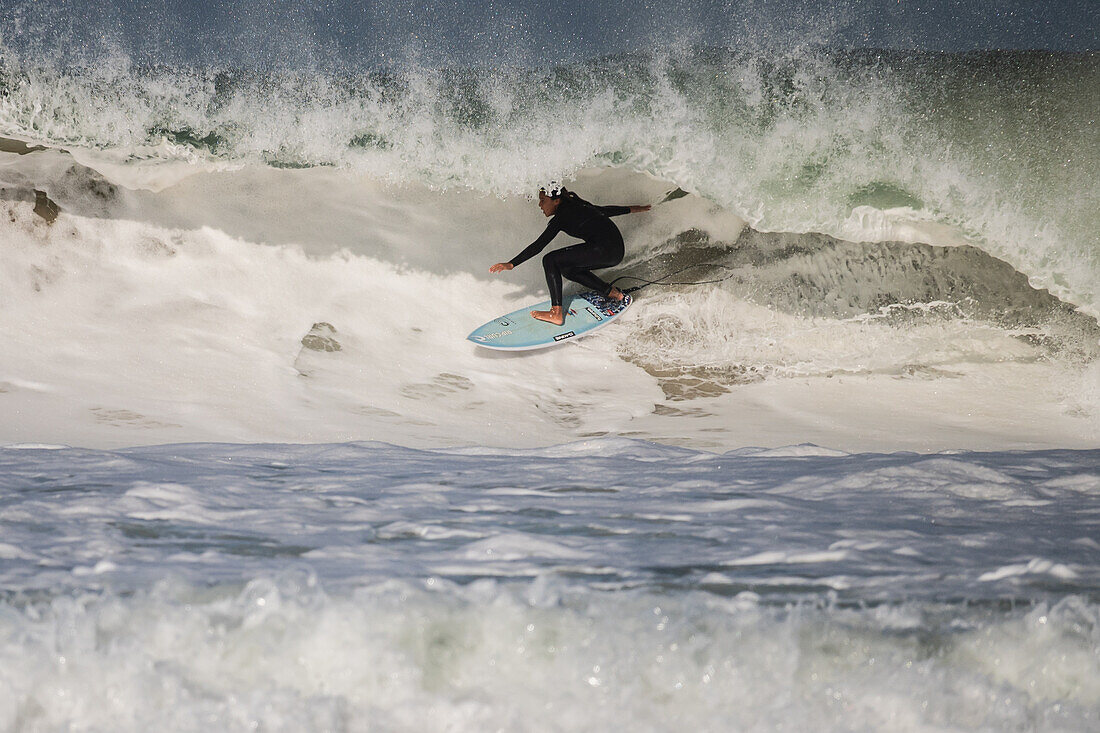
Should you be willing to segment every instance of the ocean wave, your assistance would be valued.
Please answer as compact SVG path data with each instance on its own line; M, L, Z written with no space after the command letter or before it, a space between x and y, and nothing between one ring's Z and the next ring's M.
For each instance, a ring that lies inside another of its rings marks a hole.
M1087 731L1100 706L1100 635L1097 450L850 454L809 445L710 453L617 438L578 442L534 450L416 450L374 441L315 445L179 444L115 450L24 446L0 449L0 486L6 498L4 542L0 543L0 720L9 728L64 727L193 730L207 720L253 722L269 730L361 730L383 722L391 730L508 728L545 731L548 705L567 729L627 722L632 730L729 729L890 728L899 718L948 730L984 727Z
M1096 714L1097 605L1077 598L1004 610L973 605L922 606L907 604L859 609L761 606L750 592L731 599L637 594L563 594L544 583L516 592L487 581L462 588L434 580L435 588L394 583L345 597L327 595L306 576L287 573L278 579L257 578L238 591L232 587L201 589L166 582L132 597L83 597L0 604L3 629L17 641L4 654L22 673L0 675L0 722L19 728L75 726L119 730L194 730L214 719L232 727L258 726L275 731L447 728L451 730L557 730L624 725L638 731L717 730L889 728L901 721L947 729L1035 727L1042 730L1088 730Z
M782 56L705 50L618 56L553 68L434 69L414 67L371 72L255 71L139 66L122 56L79 68L45 64L7 52L0 68L0 133L58 146L90 149L97 157L137 168L164 160L232 164L261 162L280 167L332 166L390 184L471 190L504 197L528 193L547 180L569 178L588 168L607 166L648 173L715 203L763 232L817 232L846 239L867 235L867 224L902 209L1008 262L1042 289L1100 316L1100 223L1093 175L1100 149L1083 122L1096 106L1100 62L1095 54L998 53L969 55L804 52Z
M8 144L0 181L9 237L0 300L10 323L4 399L35 417L9 427L9 440L66 442L74 435L94 441L292 440L388 437L420 446L476 442L530 446L627 430L636 437L706 447L751 439L754 424L737 417L763 403L784 414L768 444L814 440L838 448L866 447L868 423L892 431L898 402L918 403L909 440L921 447L1004 445L1088 445L1095 440L1100 256L1092 171L1100 153L1079 124L1098 60L1090 55L907 56L810 53L782 56L709 51L621 56L554 68L426 69L355 73L210 71L115 62L76 70L4 56L0 131L33 145ZM621 218L628 258L608 275L650 281L627 318L580 348L496 364L462 340L476 324L544 297L537 264L492 279L486 268L518 251L545 226L530 194L551 177L602 203L656 203L652 213ZM838 415L830 430L806 415L820 408ZM56 396L81 384L96 384L73 403ZM849 406L873 403L867 416Z
M379 442L298 445L182 444L111 450L35 445L0 447L0 489L5 497L5 533L0 546L0 721L13 730L51 727L193 730L207 720L257 722L273 730L358 730L385 720L392 729L516 727L543 731L547 703L566 712L594 707L637 730L727 727L734 714L761 728L849 730L903 717L942 728L1017 727L1085 731L1098 712L1100 635L1097 450L850 454L808 445L711 453L617 438L581 441L534 450L417 450Z
M582 347L496 364L463 338L486 319L544 297L538 266L492 278L487 266L517 252L546 222L527 196L492 196L478 190L390 184L334 166L288 169L238 162L157 158L119 162L108 153L51 149L8 155L0 186L9 240L0 277L7 340L0 396L28 418L6 425L9 441L72 441L288 440L381 437L414 445L515 444L530 446L629 429L639 437L705 446L748 439L733 417L760 388L788 393L769 409L807 389L841 398L845 377L862 379L870 394L884 394L882 420L892 421L889 404L922 393L929 426L975 408L989 417L986 427L951 439L976 448L1006 429L1023 447L1036 438L1087 446L1100 413L1088 385L1096 359L1097 323L978 246L919 242L939 225L905 213L892 230L918 241L851 242L820 234L760 233L735 214L696 194L666 196L673 183L618 167L581 171L569 182L597 202L641 203L671 198L649 212L619 219L629 245L627 260L608 277L663 281L643 289L628 318ZM862 416L837 406L850 438L822 437L820 442L842 448L863 445ZM999 395L1017 395L1025 404L986 404L992 380Z

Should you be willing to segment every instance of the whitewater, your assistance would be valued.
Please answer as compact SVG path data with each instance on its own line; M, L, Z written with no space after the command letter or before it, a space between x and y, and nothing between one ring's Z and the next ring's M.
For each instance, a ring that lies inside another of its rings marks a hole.
M711 48L606 56L552 66L288 68L145 64L116 51L84 64L29 53L0 37L0 728L7 730L665 730L1094 730L1100 723L1100 143L1100 55L1085 53L750 52ZM538 261L494 277L487 268L516 254L546 226L533 194L553 180L600 204L654 204L652 211L617 218L628 255L604 277L643 286L629 312L596 335L541 352L494 354L464 340L479 323L546 297Z

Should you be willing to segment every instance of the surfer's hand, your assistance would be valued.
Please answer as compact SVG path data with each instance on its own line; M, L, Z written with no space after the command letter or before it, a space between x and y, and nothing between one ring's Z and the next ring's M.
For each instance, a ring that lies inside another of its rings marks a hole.
M651 205L633 205L629 207L630 213L634 213L647 212L652 208Z
M505 262L503 263L498 263L491 266L490 271L492 273L498 273L504 271L512 270L515 266L509 262Z

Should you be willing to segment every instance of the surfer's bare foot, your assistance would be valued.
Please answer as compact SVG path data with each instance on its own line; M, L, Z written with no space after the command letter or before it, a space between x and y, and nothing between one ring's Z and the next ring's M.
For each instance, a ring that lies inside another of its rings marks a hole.
M554 325L562 325L564 321L563 307L559 306L554 306L548 311L541 311L535 310L530 313L533 318L550 323Z
M612 287L608 295L609 298L616 301L622 301L624 297L624 293L615 287Z

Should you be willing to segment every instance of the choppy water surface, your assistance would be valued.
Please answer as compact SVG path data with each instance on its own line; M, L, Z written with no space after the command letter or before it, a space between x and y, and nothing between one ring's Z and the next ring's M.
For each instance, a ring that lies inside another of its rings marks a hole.
M311 446L184 445L110 452L38 447L3 449L1 559L4 600L0 617L5 665L0 721L27 731L69 725L137 730L157 719L188 730L207 719L279 730L412 728L559 730L623 721L640 730L705 729L987 729L1089 730L1100 718L1100 477L1097 451L848 455L812 447L710 454L618 439L518 453L486 450L417 451L378 444Z

